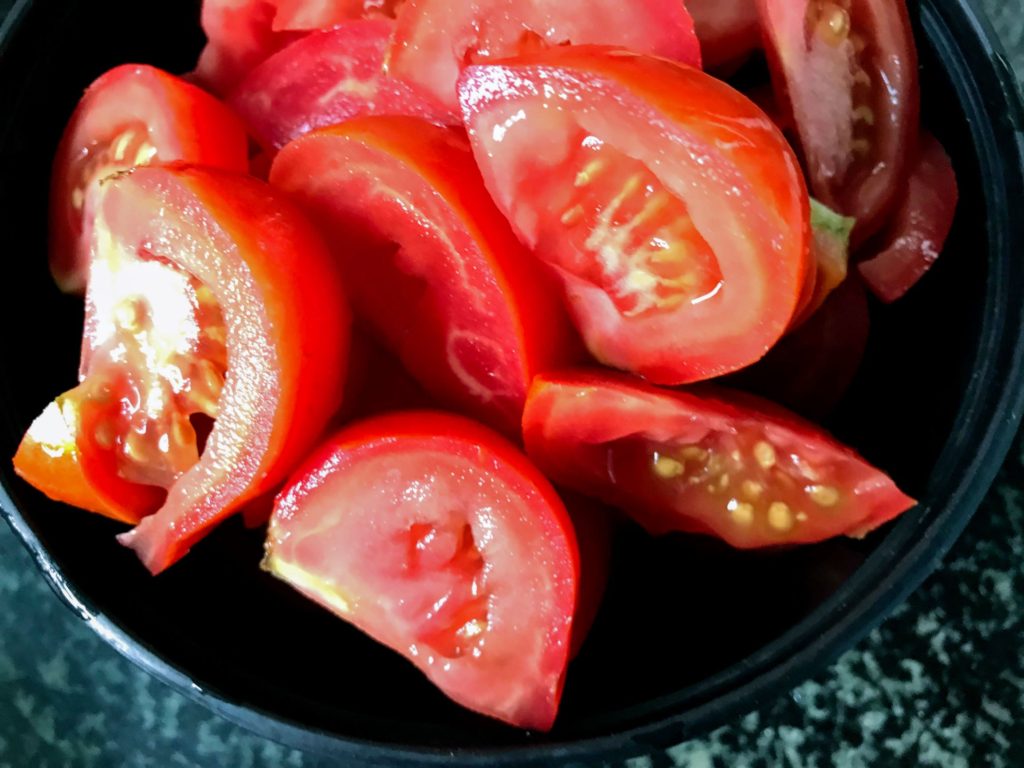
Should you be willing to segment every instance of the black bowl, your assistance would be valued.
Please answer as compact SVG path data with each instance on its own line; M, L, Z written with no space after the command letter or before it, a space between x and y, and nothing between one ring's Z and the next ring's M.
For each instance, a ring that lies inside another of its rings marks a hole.
M993 478L1015 432L1024 399L1021 334L1024 327L1024 218L1010 216L1023 199L1021 113L1015 81L989 29L967 0L922 0L912 4L921 56L925 121L952 153L962 191L957 223L944 256L907 299L890 308L875 307L869 353L858 379L831 426L923 502L895 523L862 542L843 540L786 552L741 553L707 541L676 537L653 542L628 533L617 544L609 596L584 652L572 666L558 723L550 735L523 733L465 712L449 702L403 661L260 572L261 536L230 522L169 572L153 580L113 538L116 525L50 502L18 480L4 461L2 509L59 595L115 648L140 666L223 715L271 738L315 752L366 762L472 764L553 763L643 752L676 743L760 705L813 672L868 631L933 569L967 522ZM59 295L48 277L45 252L48 171L59 134L83 87L110 65L144 60L178 72L189 69L201 42L194 4L38 0L20 2L0 32L0 216L9 260L0 292L5 364L0 380L0 456L12 456L26 426L51 397L74 383L82 312L80 301Z

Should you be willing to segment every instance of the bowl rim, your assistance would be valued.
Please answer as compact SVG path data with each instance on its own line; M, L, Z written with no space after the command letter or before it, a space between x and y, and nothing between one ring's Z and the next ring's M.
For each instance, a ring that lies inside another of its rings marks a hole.
M893 529L860 567L825 601L786 632L745 659L693 685L627 710L649 723L578 740L512 746L448 749L367 741L308 726L260 709L231 701L228 695L197 684L187 673L157 655L144 642L95 609L59 569L11 498L4 477L0 483L0 515L6 519L60 599L122 656L186 696L258 735L313 753L371 764L495 766L556 764L585 758L639 755L678 744L731 717L764 705L812 674L870 632L931 573L952 546L983 499L1011 445L1024 410L1024 304L1014 309L1011 287L1024 283L1024 266L1008 256L1024 251L1024 219L1011 219L1012 201L1024 199L1024 115L1018 82L985 13L971 0L918 0L922 30L943 61L968 116L987 211L988 253L984 306L1002 310L984 313L972 377L948 439L931 475L941 477L928 494L938 500L919 507L912 524ZM34 5L34 0L17 0L0 25L0 60ZM883 581L869 580L872 563L895 563ZM964 457L964 444L975 447L970 456Z

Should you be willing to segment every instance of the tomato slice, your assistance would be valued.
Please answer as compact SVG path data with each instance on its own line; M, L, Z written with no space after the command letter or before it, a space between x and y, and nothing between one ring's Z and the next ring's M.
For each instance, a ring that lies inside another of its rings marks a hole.
M860 280L853 275L835 288L808 320L785 336L760 362L734 375L733 382L813 420L823 419L834 411L851 385L865 355L870 329L870 318L866 292Z
M487 187L522 241L558 274L574 320L592 354L603 363L632 371L661 384L677 384L716 376L746 366L764 355L789 325L811 266L809 255L808 197L797 161L779 130L748 98L701 71L660 60L597 47L566 47L535 53L497 64L468 67L460 83L464 116Z
M297 210L263 184L244 176L205 169L174 166L138 168L91 187L87 200L92 256L83 347L83 383L57 403L60 414L68 402L77 403L82 417L63 419L76 427L74 448L57 457L69 478L77 470L99 498L112 496L102 489L129 484L139 487L138 494L166 489L166 501L120 540L135 550L152 573L166 569L229 513L278 484L314 443L340 402L346 364L349 318L341 277L323 241ZM119 506L99 510L125 520L154 511L148 507L124 509L123 498ZM44 490L54 491L45 477L20 467L23 477ZM57 498L77 504L82 493L59 494ZM25 441L41 442L32 428Z
M107 72L90 85L71 118L59 146L53 168L50 210L50 268L60 288L67 292L79 293L84 290L88 269L88 240L83 238L83 207L89 187L96 181L133 166L177 160L242 172L248 166L248 140L243 125L225 106L199 88L154 67L143 65L122 65Z
M859 265L859 271L875 295L883 301L892 302L904 295L928 270L938 257L952 228L958 199L956 175L949 157L940 143L932 135L925 134L921 140L919 153L913 168L904 194L885 235L883 247L877 254Z
M312 33L276 53L250 72L232 95L230 103L263 147L271 153L295 138L316 128L335 124L360 115L377 114L411 115L442 124L456 124L461 120L402 81L385 76L381 70L394 23L384 18L349 21L331 29Z
M653 534L682 531L711 534L738 548L817 542L842 534L860 537L914 505L914 501L899 491L888 477L811 424L764 401L736 394L661 390L631 379L594 373L571 373L536 378L524 413L524 438L528 454L551 479L623 508Z
M356 314L399 358L408 371L438 400L466 411L511 434L517 434L527 388L535 373L562 365L573 355L571 331L553 284L524 251L489 198L464 138L454 131L408 117L364 117L302 136L282 150L272 166L271 183L291 194L321 224L343 266Z
M249 71L280 49L297 40L310 31L328 28L351 19L381 15L393 16L398 0L202 0L201 25L209 40L201 54L194 76L203 86L220 95L227 96Z
M686 6L692 16L701 51L703 66L711 71L735 67L760 47L761 39L758 12L755 0L686 0Z
M348 428L329 439L298 471L277 499L267 541L264 568L382 643L404 655L450 698L473 710L524 728L548 730L556 718L568 657L578 574L577 545L565 508L545 478L510 444L480 425L450 414L416 412L383 415Z
M603 44L664 57L700 67L700 50L692 20L682 0L585 0L461 0L453 3L448 0L407 0L399 17L388 65L390 74L418 85L453 110L458 110L456 86L460 71L465 65L514 55L531 48L575 44Z
M830 207L857 220L854 240L859 243L875 232L884 222L904 184L918 131L919 95L916 52L905 0L757 0L768 57L776 87L791 109L806 162L813 194Z

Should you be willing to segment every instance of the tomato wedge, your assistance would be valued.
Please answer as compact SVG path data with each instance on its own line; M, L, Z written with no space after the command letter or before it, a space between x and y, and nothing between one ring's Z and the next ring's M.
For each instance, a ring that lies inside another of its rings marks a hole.
M560 366L574 356L571 331L553 284L524 251L487 195L464 137L453 131L409 117L364 117L302 136L280 152L271 169L271 183L291 194L320 223L344 269L356 315L397 355L408 371L438 400L476 416L510 434L517 434L527 388L534 374Z
M407 0L400 13L388 65L390 74L418 85L452 110L458 110L456 86L460 71L465 65L514 55L535 47L590 44L603 44L664 57L700 67L700 50L692 20L682 0L585 0L433 0Z
M346 22L331 29L312 33L281 50L253 69L233 93L230 103L266 151L273 153L293 139L316 128L336 124L360 115L377 114L411 115L442 124L458 124L460 119L401 81L385 76L381 70L394 23L384 18Z
M591 373L571 373L536 378L524 413L524 438L528 454L551 479L621 507L654 534L678 531L711 534L738 548L817 542L842 534L860 537L914 505L914 501L899 491L891 479L814 426L764 401L736 394L661 390L627 378Z
M814 261L814 275L805 285L805 297L791 324L791 329L800 326L820 308L827 298L846 278L849 266L849 244L852 231L855 225L855 219L838 214L812 198L810 202L812 239L811 250Z
M859 271L875 295L883 301L892 302L904 295L930 268L941 252L952 227L959 195L955 172L949 157L940 143L926 133L920 141L920 149L904 194L885 235L883 247L877 254L859 265Z
M411 661L450 698L467 708L524 728L548 730L556 717L568 658L579 567L576 541L564 506L546 479L510 444L486 428L457 416L413 411L382 416L351 426L329 439L294 476L277 499L267 541L264 568Z
M392 15L400 0L207 0L202 0L201 25L209 40L201 54L195 73L196 78L203 86L220 95L227 96L248 72L278 50L297 40L310 31L328 28L351 19L381 15Z
M830 207L857 220L854 239L859 244L876 231L884 222L906 180L918 133L919 95L916 52L905 0L757 0L767 53L775 85L792 112L804 155L813 194Z
M608 581L612 548L613 523L611 510L587 497L560 489L560 495L565 503L574 530L579 551L579 575L576 606L574 614L569 658L573 659L578 655L592 628L601 607Z
M59 286L66 292L77 293L84 291L88 269L88 240L83 238L83 210L87 192L93 183L111 174L136 165L181 161L244 172L248 165L248 140L243 125L225 106L199 88L161 70L145 65L123 65L106 72L87 89L65 130L55 158L51 186L50 231L50 268Z
M686 6L693 18L696 34L700 44L702 64L707 70L718 70L731 68L740 64L761 45L761 35L756 0L686 0Z
M527 55L501 63L468 67L460 82L463 114L487 188L520 237L559 277L574 319L591 353L602 363L634 372L661 384L678 384L716 376L748 365L763 356L789 326L812 266L809 256L808 198L797 161L777 127L748 98L701 71L662 60L596 47L565 47Z
M340 402L347 355L349 319L341 277L324 243L301 214L264 184L237 174L177 166L138 168L91 187L87 201L92 253L83 354L83 383L57 401L66 445L72 445L50 469L96 490L97 498L113 497L119 504L96 510L127 521L154 512L121 538L154 574L168 567L230 512L277 485L312 446ZM15 464L24 478L61 500L80 504L82 493L66 493L31 463ZM60 431L51 407L48 432L38 420L29 431L18 454L28 457ZM135 507L113 492L126 485L149 502L159 489L162 505Z

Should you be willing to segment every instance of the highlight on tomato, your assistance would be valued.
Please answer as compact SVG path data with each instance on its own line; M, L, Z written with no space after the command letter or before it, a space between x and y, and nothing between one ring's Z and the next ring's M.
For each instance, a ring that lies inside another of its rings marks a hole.
M677 531L709 534L741 549L817 542L839 535L860 537L913 506L915 502L896 487L892 480L817 427L763 400L723 390L679 391L659 389L620 375L582 372L539 376L532 385L524 416L524 439L528 455L550 479L623 509L654 535Z
M892 302L903 296L931 267L941 253L953 225L959 195L955 173L950 158L938 140L924 133L904 194L884 234L879 251L858 265L860 273L873 293L884 302Z
M853 241L862 243L883 225L905 184L918 133L919 93L916 50L905 0L838 0L826 2L807 0L756 0L769 62L777 92L792 113L813 194L832 209L857 220Z
M386 76L383 72L384 59L394 23L384 17L368 20L350 20L326 30L314 32L279 51L253 69L233 92L230 104L265 150L273 153L295 138L316 128L333 125L358 116L374 114L410 115L440 124L458 124L459 118L403 81Z
M60 288L68 293L84 292L88 269L88 238L83 236L83 213L87 193L93 184L114 173L134 166L179 161L243 172L248 168L248 140L243 125L222 103L199 88L153 66L128 64L109 70L89 86L66 127L54 161L50 202L50 268Z
M327 440L293 476L277 499L267 538L264 568L380 642L405 656L451 699L472 710L524 728L548 730L555 721L568 659L579 568L576 540L564 506L547 480L509 442L480 425L452 414L409 412L380 416L348 427Z
M463 115L486 186L522 241L557 274L572 315L591 353L602 363L636 373L658 384L679 384L713 377L744 367L762 357L790 325L812 268L809 253L809 201L797 160L776 125L745 96L703 72L662 60L599 47L568 47L539 52L496 63L468 67L459 83Z
M700 50L692 20L682 0L466 0L407 0L398 16L394 40L388 58L388 73L417 85L454 111L458 110L456 84L463 66L512 56L534 49L566 45L603 44L626 50L664 57L700 67Z
M228 514L279 484L313 444L340 403L347 357L349 317L342 281L325 244L304 217L287 201L260 182L237 174L177 166L137 168L93 186L87 195L91 259L81 385L63 395L30 426L14 462L19 475L52 497L138 525L120 537L154 574L167 568Z
M344 271L356 315L401 361L406 368L437 400L474 416L510 435L517 434L527 388L535 373L559 367L576 358L574 336L552 281L523 249L488 196L463 135L410 117L363 117L302 136L279 152L271 171L271 183L291 195L322 226Z

